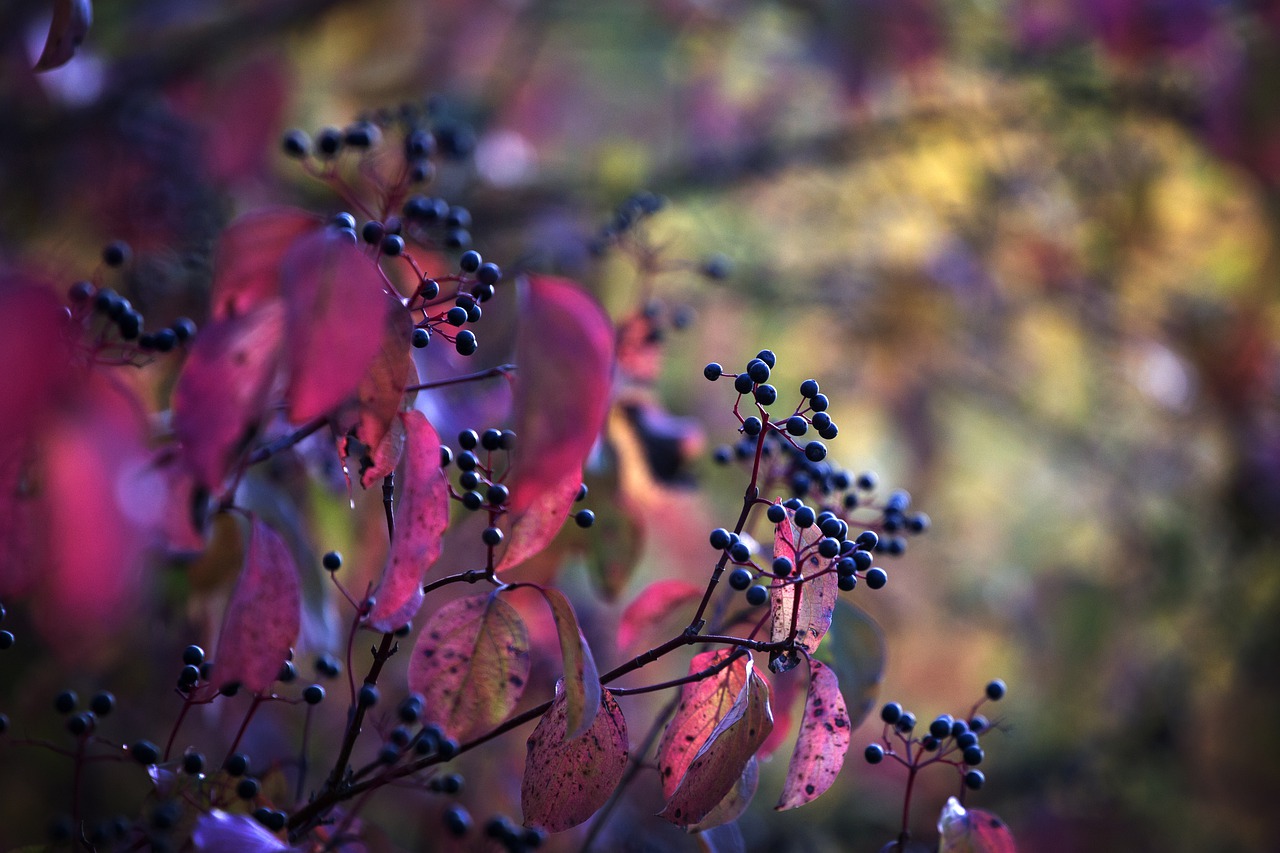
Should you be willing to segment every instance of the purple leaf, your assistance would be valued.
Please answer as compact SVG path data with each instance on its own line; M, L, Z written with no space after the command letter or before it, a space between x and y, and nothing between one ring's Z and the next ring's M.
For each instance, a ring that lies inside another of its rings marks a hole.
M387 440L396 420L413 367L413 362L408 350L413 319L403 306L393 303L388 314L378 353L357 388L354 421L351 430L357 439L368 448L368 457L362 461L361 484L366 489L394 469L399 457L393 442L389 446ZM344 436L338 448L343 458L348 455L347 440Z
M965 809L955 797L950 797L939 816L938 827L941 837L938 853L1016 853L1016 846L1008 826L998 817L990 812L978 809Z
M613 334L610 322L598 305L573 282L547 277L530 277L521 289L521 324L517 338L514 413L518 438L508 483L511 490L509 508L512 520L505 549L496 568L502 572L544 549L562 526L577 493L584 464L604 424L609 405L613 360Z
M561 647L564 665L563 692L567 724L566 737L571 740L576 739L591 726L600 702L599 698L601 689L598 671L591 652L580 630L575 613L569 601L560 591L553 588L537 587L551 609Z
M747 682L747 656L741 656L713 676L684 684L674 716L668 724L658 749L658 761L664 796L669 799L674 793L694 757L722 719L729 714ZM689 674L698 673L723 661L732 653L732 649L725 648L700 653L694 656L689 665Z
M50 28L43 51L33 69L38 72L55 69L69 62L86 37L92 23L92 7L91 0L54 0L54 9Z
M811 652L817 649L830 626L834 608L839 596L837 575L831 572L813 578L802 584L792 584L775 588L771 591L772 605L771 642L790 640L794 623L796 648ZM790 511L787 518L776 527L774 557L784 556L793 561L794 575L811 576L829 567L832 560L818 557L813 551L800 565L796 559L797 553L818 540L821 535L815 527L801 532L793 523ZM800 651L788 649L771 653L769 668L777 674L796 667L801 659Z
M409 664L408 680L410 689L424 696L422 724L436 724L449 737L461 742L488 731L507 718L525 689L530 669L528 632L517 611L494 593L459 599L448 603L434 613L422 629Z
M721 801L700 821L696 825L689 827L689 831L703 831L730 824L743 814L757 791L759 779L759 761L754 754L748 762L741 775L737 781Z
M206 853L269 853L296 850L280 840L255 819L248 815L233 815L214 808L211 812L203 813L196 819L191 841L196 850Z
M705 588L682 580L674 579L657 580L640 592L624 611L619 622L617 638L618 649L628 649L650 629L656 624L662 622L683 604L699 600Z
M320 230L321 222L314 215L300 209L281 207L256 211L240 217L223 231L217 245L214 262L214 278L212 288L212 316L216 320L243 315L267 302L275 301L280 295L282 261L292 245L303 235Z
M660 816L677 825L686 827L697 825L709 815L739 781L748 763L773 728L773 723L769 703L769 687L748 663L747 681L730 711L719 723L698 751Z
M215 490L256 433L277 368L282 345L283 312L279 302L267 302L247 314L216 321L203 328L189 354L173 390L173 428L189 466L202 486Z
M286 392L289 419L297 424L326 414L353 395L381 347L387 313L396 303L386 292L382 276L373 260L330 229L307 235L295 241L281 264L281 294L285 301L289 382Z
M842 766L850 742L851 728L846 706L834 671L819 661L809 658L810 675L809 688L796 746L791 759L782 793L775 809L784 810L804 805L824 793L834 782Z
M444 535L449 519L449 485L440 464L440 441L433 427L419 411L401 414L405 432L404 468L401 476L394 534L386 568L374 593L375 605L367 618L369 627L382 632L394 631L411 620L423 602L422 577L440 555Z
M299 633L301 605L297 572L292 556L281 537L256 517L252 519L250 537L246 550L245 565L227 606L214 659L212 690L232 682L253 693L265 693L275 680Z
M541 719L527 741L527 756L521 791L523 816L525 825L558 832L583 823L603 805L620 782L628 761L628 738L625 718L609 690L603 688L593 722L580 737L568 737L568 691L559 691L553 705Z

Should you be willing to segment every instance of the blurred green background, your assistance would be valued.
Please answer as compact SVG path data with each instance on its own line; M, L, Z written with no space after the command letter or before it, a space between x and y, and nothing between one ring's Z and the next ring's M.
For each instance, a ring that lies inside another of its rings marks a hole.
M475 157L443 169L435 191L471 207L480 249L503 264L576 276L620 319L651 298L697 310L691 327L668 335L654 397L669 411L698 418L708 447L733 438L728 401L699 378L703 362L738 364L766 345L778 353L780 387L818 378L843 429L832 456L911 491L935 525L895 566L888 589L856 598L884 626L890 655L881 699L900 699L923 718L968 707L992 676L1009 682L1000 732L987 738L987 787L969 802L1002 815L1026 851L1260 851L1280 848L1273 809L1280 790L1280 549L1280 412L1276 405L1280 242L1280 3L1215 0L792 0L442 0L99 3L88 44L68 67L42 76L29 73L49 4L14 0L1 10L0 260L41 266L71 280L110 238L130 239L144 260L132 286L162 312L201 315L215 233L235 212L282 200L336 210L337 203L276 152L284 128L342 124L374 109L422 99L475 141ZM751 850L873 850L895 836L903 773L851 757L837 787L804 810L773 814L786 751L764 770L758 801L742 822ZM636 498L650 515L641 561L621 602L654 577L699 575L708 565L700 536L736 515L742 476L711 465L706 449L689 463L702 488L695 498L668 485ZM592 257L589 242L617 202L644 187L671 202L647 227L666 260L728 256L735 270L725 282L707 282L686 267L645 278L625 259ZM913 825L925 838L952 781L920 792ZM662 849L680 839L636 833L608 841L619 849Z

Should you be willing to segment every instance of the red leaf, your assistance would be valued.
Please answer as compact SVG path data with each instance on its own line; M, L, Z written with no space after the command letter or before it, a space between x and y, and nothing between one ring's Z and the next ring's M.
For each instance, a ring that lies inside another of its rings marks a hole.
M640 592L624 611L619 622L617 641L619 649L627 649L645 634L647 630L671 615L680 605L700 599L704 588L682 580L668 579L656 581Z
M281 264L290 247L302 236L318 229L321 224L316 216L299 209L281 207L256 211L240 217L223 231L216 249L212 290L212 316L216 320L245 314L267 302L273 301L281 294Z
M433 427L420 412L412 411L401 415L405 431L405 462L397 491L399 495L394 533L387 565L374 594L376 602L366 621L369 627L382 632L394 631L411 620L423 602L422 579L426 571L440 555L444 534L449 522L449 484L440 465L440 440Z
M24 445L9 445L0 453L0 541L5 544L0 550L0 601L21 599L31 593L39 578L40 535L37 498L35 463L29 447Z
M214 490L254 436L265 409L267 395L275 375L282 343L283 319L280 303L270 301L247 314L209 323L197 338L173 389L173 430L199 483Z
M601 687L598 671L591 652L580 630L575 613L569 601L560 591L553 588L537 587L551 608L562 652L564 667L563 689L567 724L567 739L576 739L591 726L599 703Z
M357 407L352 431L357 439L368 448L369 464L362 466L360 483L366 489L393 469L400 455L385 443L400 409L413 367L413 362L409 352L412 318L404 307L393 303L388 314L378 353L356 390ZM338 447L342 456L349 455L345 437Z
M793 739L793 722L797 714L796 706L803 692L802 687L807 687L807 672L803 678L798 671L792 670L786 673L776 674L770 679L771 693L771 706L775 723L773 731L757 753L758 757L763 760L769 758L785 743Z
M220 686L235 682L252 693L264 693L275 680L299 633L301 606L298 576L292 555L281 537L255 516L246 550L245 565L227 607L219 636L213 671L214 685Z
M295 242L282 262L281 292L286 304L287 354L290 376L286 396L290 421L300 423L326 414L353 395L380 349L387 313L396 302L385 290L383 280L373 260L331 229L304 236Z
M809 802L824 793L834 782L842 766L850 742L851 728L847 710L835 673L819 661L809 658L810 679L804 714L782 793L775 808L779 810L794 808Z
M730 713L748 680L748 656L742 656L713 676L684 684L681 689L680 700L672 720L668 723L658 750L658 761L664 797L669 799L675 792L694 757L720 722ZM726 648L696 654L689 664L689 674L696 674L723 661L734 651Z
M521 324L517 338L514 413L518 438L508 483L511 490L509 506L512 520L505 550L496 567L498 571L511 568L544 548L560 529L577 493L584 464L602 428L609 405L613 357L613 333L608 319L598 305L572 282L546 277L530 277L521 291Z
M410 688L424 697L422 723L438 725L446 735L460 742L490 730L506 719L524 692L530 669L528 631L516 610L493 593L453 600L432 615L420 634L409 665L408 680Z
M104 638L112 636L135 614L142 588L143 554L162 518L163 479L151 469L145 444L147 429L143 411L130 393L102 377L90 376L41 438L40 542L43 555L33 609L34 620L50 644L66 658L101 650Z
M555 701L528 738L526 764L522 783L521 800L525 825L558 832L583 823L603 805L620 782L628 761L628 738L625 718L609 690L603 689L591 724L581 736L567 738L569 707L567 691L559 691Z
M813 578L802 584L791 584L773 589L771 593L772 603L771 642L785 641L790 638L794 621L796 646L806 651L815 651L829 628L839 593L837 576L832 572ZM784 556L796 563L796 553L820 539L821 533L814 527L801 532L793 525L791 512L786 519L776 527L774 557ZM769 666L773 672L784 672L795 667L800 662L800 653L795 650L771 652ZM831 560L814 555L805 558L804 565L796 565L792 578L801 575L810 576L829 567Z
M704 820L738 782L751 758L772 729L773 723L769 703L769 687L748 663L747 681L730 711L719 723L693 758L678 786L660 816L679 826L693 826Z
M938 853L1016 853L1016 846L1008 826L996 815L980 809L967 810L952 796L947 801L939 818L938 827L941 837Z
M2 276L0 280L0 383L0 400L5 400L6 414L0 420L0 445L7 453L17 443L25 443L28 436L39 431L51 405L62 396L65 383L72 373L71 327L64 308L50 291L18 276Z
M55 69L69 62L84 40L92 23L92 7L91 0L54 0L54 11L45 46L33 70L38 72Z
M749 760L740 777L721 801L697 824L689 827L689 831L700 831L712 829L733 822L744 813L757 791L759 779L759 761L754 754Z

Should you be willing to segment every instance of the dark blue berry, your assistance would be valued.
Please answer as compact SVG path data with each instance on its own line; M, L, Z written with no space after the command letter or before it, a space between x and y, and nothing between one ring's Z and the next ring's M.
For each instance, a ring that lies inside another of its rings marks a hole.
M318 132L315 141L315 149L319 155L326 158L335 156L341 149L343 142L344 135L338 128L326 127Z
M380 695L378 688L372 684L364 684L359 691L357 699L357 703L360 707L367 708L374 706L379 701Z
M851 591L857 586L857 579L856 575L850 574L842 574L838 576L837 584L839 589L846 592Z
M776 366L776 355L771 350L763 349L755 357L763 362L771 369Z
M817 381L812 379L808 379L801 383L800 390L801 396L807 399L816 396L819 392L819 385Z
M709 279L717 281L727 278L732 269L732 265L728 258L723 255L717 254L704 261L700 268L702 275Z
M963 760L966 765L973 766L981 764L985 756L983 749L980 746L974 745L964 749L963 754Z
M316 705L323 701L325 694L325 689L320 684L312 684L303 691L303 699L309 705Z
M731 588L738 591L743 591L752 585L753 577L752 573L743 567L737 567L729 575L728 582Z
M418 327L413 329L411 340L412 346L419 349L424 348L430 344L430 333L426 328Z
M975 769L967 771L964 775L964 783L966 787L972 790L977 790L982 788L985 783L985 776L982 771Z
M0 650L6 650L12 647L15 641L15 637L13 633L7 630L0 630Z
M746 371L754 383L763 383L768 381L771 372L768 364L758 358L749 361Z
M595 515L591 509L583 509L574 514L574 519L576 524L581 528L589 528L595 523Z
M91 712L85 712L68 717L66 723L66 729L73 737L79 737L90 731L93 727L96 720L96 715Z
M802 505L794 511L794 521L797 527L804 529L811 527L816 523L816 517L814 511L811 507Z
M812 441L805 445L804 451L806 458L812 462L819 462L826 458L827 452L825 445L818 441Z
M73 691L69 690L65 690L56 695L54 702L54 707L57 713L64 715L68 714L74 711L78 703L78 695Z
M458 333L455 340L455 349L460 355L467 356L474 354L478 348L478 344L475 334L468 330L463 330Z
M484 500L482 495L477 491L472 490L463 494L461 501L464 507L470 511L478 511L484 504Z
M793 436L802 436L808 431L808 423L803 416L796 415L789 418L786 423L786 431Z
M740 394L750 393L753 387L753 383L749 375L744 373L736 376L734 382L735 391Z
M440 467L443 468L450 466L453 461L453 451L446 445L442 445L440 449Z
M326 653L321 655L317 660L315 665L318 673L329 678L337 677L341 671L341 666L337 660L331 655Z
M723 368L719 363L713 362L707 364L704 368L703 374L706 379L713 381L719 378L723 373Z
M103 249L102 256L103 262L110 267L119 267L127 263L131 256L131 249L128 243L118 240L110 243Z
M767 384L757 385L754 392L754 396L759 405L766 406L773 404L777 398L777 391L774 386Z
M746 592L746 600L749 605L754 606L758 606L762 605L768 600L769 594L767 588L761 585L753 585Z
M912 731L916 727L917 719L913 713L906 711L898 721L896 726L899 731L906 732Z
M985 691L987 698L993 701L997 701L1003 698L1007 691L1006 683L1000 679L996 679L987 684Z
M361 231L362 240L371 245L379 244L385 235L385 227L381 221L372 220L365 223Z
M790 558L783 556L777 556L772 560L771 569L774 574L780 577L785 577L790 575L793 569L793 564Z
M502 484L493 484L487 490L486 497L489 504L496 507L504 505L510 499L510 493L508 487Z
M834 422L830 422L820 429L818 431L821 438L828 441L833 440L838 436L839 431L837 426Z
M287 156L297 159L305 158L311 151L311 140L308 134L299 129L291 129L284 134L281 143L282 149Z
M930 723L929 733L936 738L941 739L949 736L955 721L951 716L943 714Z
M467 309L456 306L447 311L445 315L445 322L456 327L464 325L467 321Z
M886 573L882 568L874 567L865 572L865 582L870 589L877 590L883 588L887 583L888 578Z
M401 236L393 234L384 236L381 242L380 247L382 254L393 257L401 255L405 248L405 242Z
M421 696L415 695L410 695L403 700L398 707L397 713L399 718L402 722L410 724L418 721L423 707L423 700Z
M470 450L465 450L457 455L456 464L459 469L463 471L471 471L477 468L479 461L475 453Z
M785 508L779 504L772 504L768 509L766 515L768 521L774 524L781 524L786 518L787 514Z
M836 557L838 555L840 546L838 540L828 537L820 540L818 544L818 552L821 557L829 559Z
M159 758L159 752L155 744L145 740L141 740L133 744L130 748L131 755L138 763L149 766L155 764Z
M193 776L202 773L205 767L205 758L201 753L192 751L183 755L182 768L185 773Z
M324 554L322 558L322 565L324 569L331 572L336 571L342 567L342 557L340 553L336 551L331 551Z
M434 279L428 278L424 278L419 286L418 292L424 299L431 300L436 298L440 292L440 284Z
M809 399L809 405L812 411L817 412L825 412L829 407L829 401L826 395L818 393Z
M901 704L896 702L890 702L882 707L880 716L883 722L892 725L897 723L899 719L903 716L904 710Z
M443 818L446 829L452 835L456 837L462 837L469 833L472 827L472 820L466 809L459 805L453 805L445 810Z
M970 729L973 733L980 733L987 730L990 724L986 717L981 715L976 715L970 719L968 724Z
M866 530L861 533L856 537L855 541L858 547L863 550L870 550L875 548L878 543L878 536L874 531Z
M256 779L249 777L241 779L236 787L236 793L239 798L245 800L251 800L257 797L260 790L260 783Z
M880 744L869 744L864 751L864 757L868 764L878 764L885 758L885 750Z
M921 738L921 745L924 750L932 752L937 750L940 744L940 740L931 734Z
M956 745L962 749L972 746L978 745L979 741L978 735L972 731L966 731L956 735Z
M249 758L246 754L237 752L228 756L224 763L223 769L232 777L239 777L244 775L248 771L249 765Z
M747 544L740 540L732 543L728 549L731 560L737 563L747 563L750 559L750 550Z
M172 324L172 330L179 343L185 343L193 339L196 334L197 330L196 324L189 318L181 317Z
M480 267L482 263L482 258L478 251L470 250L463 253L459 259L459 266L462 271L469 273L475 273Z
M726 550L732 543L732 538L730 532L723 528L716 528L709 534L709 541L712 547L717 550Z
M840 538L847 530L841 529L845 527L842 521L829 513L824 513L827 517L819 520L819 528L825 536L836 538Z
M750 437L758 436L763 427L762 421L758 418L754 416L745 417L742 427L744 434Z
M114 695L108 691L99 691L90 699L90 710L99 717L104 717L110 715L115 708L116 702Z
M480 265L476 272L476 279L482 285L491 288L501 280L502 276L502 272L500 267L493 263L487 262Z
M482 532L482 540L485 545L489 547L495 547L501 543L503 539L503 532L498 527L487 527Z

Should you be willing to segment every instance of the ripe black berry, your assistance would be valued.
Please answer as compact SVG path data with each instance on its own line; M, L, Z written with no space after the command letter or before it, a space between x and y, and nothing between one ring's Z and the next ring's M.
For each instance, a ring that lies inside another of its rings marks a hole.
M762 421L758 418L754 416L748 416L744 421L742 427L744 434L750 437L758 436L763 427Z
M376 705L380 697L380 694L377 687L371 684L364 684L361 688L358 694L357 701L360 707L368 708Z
M974 734L979 734L989 728L990 724L986 717L981 715L975 715L968 723L970 729Z
M975 769L967 771L964 775L964 783L966 787L972 790L977 790L982 788L985 782L985 776L982 771Z
M458 805L453 805L444 811L443 817L445 826L449 833L456 837L463 837L469 832L472 826L472 821L466 809Z
M574 516L575 523L581 528L589 528L595 523L595 515L590 509L584 509L578 511Z
M249 765L249 758L246 754L237 752L229 755L224 763L224 769L231 777L239 777L244 775L248 771Z
M469 250L461 255L459 259L459 266L462 271L469 273L476 273L482 264L482 257L476 250Z
M323 676L331 678L336 677L341 673L341 666L337 660L331 655L326 653L321 655L317 660L315 666L318 673Z
M498 527L486 527L482 533L482 540L486 546L495 547L501 543L503 539L503 533Z
M247 777L240 780L235 789L238 797L244 800L251 800L257 797L260 789L260 784L257 779L251 777Z
M200 752L188 752L183 756L182 768L185 773L189 775L197 775L203 772L205 765L205 758Z
M722 366L718 363L713 362L706 365L704 368L703 374L706 379L713 381L719 378L723 372Z
M950 736L954 721L950 715L941 715L930 724L929 733L936 738L940 739Z
M78 696L74 691L66 690L56 695L54 702L54 708L60 714L68 714L75 710L78 703Z
M325 570L332 572L336 571L341 568L343 560L340 552L334 551L329 551L322 556L322 565Z
M972 766L980 764L984 758L984 751L980 746L974 745L965 748L963 752L963 759L965 764Z
M2 630L0 633L0 650L6 650L10 648L14 645L15 639L14 634L7 630Z
M468 330L463 330L458 333L455 342L455 348L459 355L466 356L474 354L478 348L478 344L475 334Z
M812 462L819 462L826 458L827 452L825 445L818 441L812 441L805 445L804 451L806 458Z
M93 696L90 702L90 710L99 717L107 716L114 710L116 702L114 695L107 691L100 691Z
M67 719L66 726L67 731L73 736L78 737L88 732L94 725L96 717L92 712L85 712L71 716Z
M874 590L883 588L887 583L888 578L886 573L882 568L874 567L865 572L865 581L868 587Z
M806 529L813 526L817 520L813 508L802 505L794 511L793 519L798 528Z
M306 157L311 149L311 140L308 134L299 129L291 129L284 134L281 143L282 149L287 156L299 159Z
M102 254L103 262L110 267L119 267L128 262L131 256L131 249L128 243L118 240L110 243L104 247Z
M728 582L731 588L738 591L743 591L752 585L753 578L752 573L748 570L741 567L737 567L729 575Z
M978 745L979 739L976 733L972 731L968 731L960 733L956 737L956 742L957 746L963 749L973 746Z
M819 385L816 380L811 379L807 379L800 385L800 392L802 396L807 399L812 398L819 393Z
M802 436L808 431L808 423L803 416L796 415L789 418L786 423L786 429L789 434L793 436Z
M744 563L750 560L750 550L748 546L745 542L739 540L732 543L728 549L730 557L735 563Z
M766 516L769 522L775 524L782 523L786 518L786 510L781 504L772 504L767 511Z
M138 763L145 765L152 765L156 763L159 757L158 748L152 743L144 739L133 744L130 749L131 754Z
M734 382L735 390L740 394L750 393L752 389L753 383L749 375L744 373L736 376Z
M880 714L882 721L888 724L896 724L899 719L903 716L904 712L902 705L896 702L890 702L883 706Z
M864 751L864 757L868 764L877 764L881 762L885 756L885 750L880 744L869 744Z
M997 701L1003 698L1007 691L1006 684L1000 679L996 679L987 684L985 691L987 698L993 701Z
M874 549L878 543L878 535L873 531L868 530L862 532L856 537L855 542L859 549L866 551Z
M393 257L401 255L405 248L405 242L401 236L394 234L390 234L383 237L380 246L382 254Z
M414 723L418 721L423 707L423 699L417 695L410 695L403 700L400 704L397 711L399 719L405 723Z
M793 563L788 557L782 556L777 556L772 562L771 569L776 576L785 577L791 574L793 567Z
M764 349L757 354L756 358L764 362L771 370L776 364L776 355L770 350Z
M749 605L754 606L758 606L762 605L767 601L769 596L767 588L761 585L754 585L749 588L746 593L746 600Z
M837 584L839 589L846 592L851 591L857 586L857 579L856 575L850 574L840 574L837 580Z
M710 532L709 540L711 547L717 550L726 550L732 543L732 538L730 532L723 528L717 528Z
M343 135L341 131L332 127L326 127L319 131L315 140L315 148L318 154L323 157L332 157L340 151L343 143Z
M309 705L315 705L320 703L325 698L325 690L320 684L312 684L303 691L303 699Z
M897 729L905 733L913 730L917 723L916 715L906 710L896 724Z
M777 390L771 385L767 384L759 385L755 388L754 396L757 402L763 406L768 406L775 402L777 398Z
M829 401L826 395L819 393L810 398L809 403L811 409L815 412L825 412L829 407Z
M768 382L771 373L769 365L759 358L751 360L748 364L746 372L753 382L760 383Z

